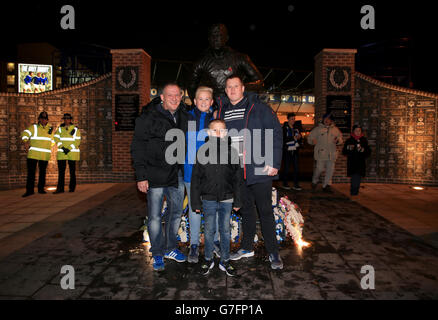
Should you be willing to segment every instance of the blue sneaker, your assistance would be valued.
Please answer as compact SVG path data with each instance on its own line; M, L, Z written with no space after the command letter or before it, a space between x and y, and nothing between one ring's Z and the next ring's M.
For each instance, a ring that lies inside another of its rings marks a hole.
M219 269L222 271L226 272L227 275L232 277L235 276L236 276L236 271L234 267L233 267L229 261L225 262L222 262L222 260L219 264Z
M153 256L153 269L156 271L160 271L164 270L165 266L164 264L163 257L161 256Z
M188 259L187 258L182 252L177 249L175 249L169 252L164 255L165 258L174 260L178 262L184 262Z
M230 256L230 260L231 260L235 261L240 259L244 257L253 257L254 255L254 251L247 250L241 249L239 249L236 253L232 253Z
M198 245L194 244L195 245L191 245L190 250L188 257L188 262L191 263L198 263L199 259L199 250Z

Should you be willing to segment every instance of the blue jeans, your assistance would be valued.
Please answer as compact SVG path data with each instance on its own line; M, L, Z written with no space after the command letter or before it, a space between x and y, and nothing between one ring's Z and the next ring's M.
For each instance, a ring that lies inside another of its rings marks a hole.
M232 203L219 202L213 201L203 200L202 203L204 214L204 232L205 246L204 253L205 259L209 260L213 259L214 241L214 235L217 225L219 226L220 240L220 248L221 252L220 257L221 262L225 262L229 260L230 252L230 242L231 238L230 231L230 219L232 208Z
M166 253L171 251L177 248L177 236L180 225L182 214L184 195L184 186L182 176L178 176L178 187L173 186L156 188L150 188L147 193L148 219L148 229L151 247L150 250L153 256L162 256ZM168 209L166 214L163 216L165 222L163 235L161 212L164 196L166 196Z
M190 192L190 187L191 183L189 182L184 182L186 188L189 204L188 213L189 211L189 220L190 240L190 244L193 245L199 245L200 234L201 220L201 214L199 214L193 211L191 207ZM219 239L218 222L216 222L217 225L215 234L214 239L215 243L219 241Z

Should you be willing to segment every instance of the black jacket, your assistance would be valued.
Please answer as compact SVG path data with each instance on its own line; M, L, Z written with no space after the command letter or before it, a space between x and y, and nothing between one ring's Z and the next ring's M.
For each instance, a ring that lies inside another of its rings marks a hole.
M194 166L191 181L191 206L193 211L197 210L201 210L202 200L207 200L220 202L221 201L233 198L234 202L233 207L242 207L241 193L243 184L243 174L239 159L238 152L231 145L231 139L219 139L215 137L208 137L205 144L198 149L197 160ZM204 165L202 161L202 155L210 156L210 150L216 153L215 162L210 161ZM224 165L220 163L220 150L228 150L228 156Z
M282 129L277 116L270 106L260 100L257 94L245 92L246 100L246 109L244 118L245 126L251 133L251 139L247 139L244 144L244 151L247 157L251 157L250 159L246 159L245 162L251 162L248 164L244 164L244 177L248 186L256 183L261 183L273 180L278 179L278 175L272 177L265 174L256 174L256 169L261 170L267 165L279 170L281 166L283 143L283 136ZM229 110L232 106L227 96L221 96L218 100L219 109L217 119L224 119L225 111ZM260 156L265 157L265 151L272 154L272 162L267 162L260 164L256 163L254 156L255 144L260 142L259 149L263 155ZM273 129L273 145L272 150L265 150L265 129ZM254 141L254 130L261 130L261 141ZM250 149L253 154L249 154ZM229 130L232 128L226 128Z
M183 170L183 163L170 164L166 163L165 154L167 147L171 145L174 141L165 141L165 136L168 130L176 128L180 129L185 133L187 130L188 114L183 103L180 105L175 114L177 124L173 121L169 112L163 109L160 98L158 97L151 101L147 106L143 107L141 115L136 120L135 131L131 146L131 153L137 181L141 181L148 180L150 187L178 186L178 169Z
M302 127L298 126L299 125L294 124L293 128L290 128L289 124L290 123L286 122L283 125L283 155L284 155L288 148L287 142L294 141L294 133L298 132L297 131L301 134L303 130L302 131ZM299 147L303 145L303 139L302 137L296 141L299 145L296 150L299 150ZM292 131L292 136L290 134Z
M343 149L343 155L347 155L347 175L350 176L353 174L360 174L363 178L366 173L366 158L370 156L371 150L365 137L361 137L358 142L355 138L351 137L345 142ZM363 152L359 152L357 147L358 143L364 150Z

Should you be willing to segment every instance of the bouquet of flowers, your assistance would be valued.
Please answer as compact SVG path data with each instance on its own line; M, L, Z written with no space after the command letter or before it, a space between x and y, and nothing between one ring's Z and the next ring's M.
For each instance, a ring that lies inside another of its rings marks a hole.
M296 204L289 200L287 196L280 198L278 210L281 214L283 218L285 229L287 235L291 236L295 243L300 243L302 240L302 234L304 222L301 212L300 208Z
M231 214L230 222L231 226L231 241L234 243L238 243L240 239L241 229L241 219L234 210L233 210Z
M275 221L276 231L276 238L279 244L289 236L298 244L305 244L302 239L302 235L304 222L301 211L297 204L289 200L286 195L278 200L278 193L276 189L272 187L272 204ZM186 195L184 200L180 227L178 231L177 239L184 243L188 242L190 238L189 233L190 226L188 216L188 199ZM231 240L234 243L239 243L241 236L241 217L233 210L230 218ZM149 242L149 238L147 230L147 217L141 229L143 232L143 242ZM161 215L164 216L167 212L168 209L166 200L165 200L162 207ZM203 215L201 212L201 227L200 234L203 234L204 230L204 222ZM257 242L258 238L256 233L254 241Z

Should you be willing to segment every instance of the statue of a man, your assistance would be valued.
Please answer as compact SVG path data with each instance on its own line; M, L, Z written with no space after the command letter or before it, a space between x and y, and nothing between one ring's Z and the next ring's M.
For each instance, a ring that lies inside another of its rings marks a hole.
M209 30L209 48L207 48L202 57L194 63L193 74L189 86L189 95L193 102L195 91L199 85L203 85L212 87L214 91L214 96L216 97L223 93L225 88L225 79L231 74L237 74L242 77L247 90L258 90L263 88L263 77L257 68L246 54L240 53L226 46L228 39L228 34L226 26L222 24L213 24Z

